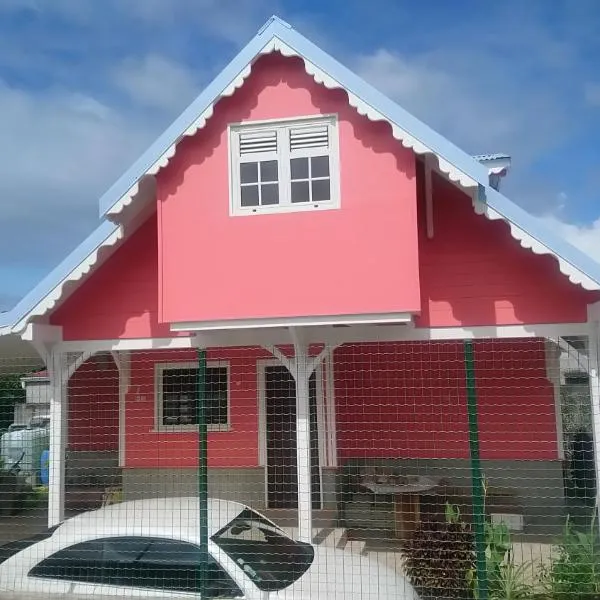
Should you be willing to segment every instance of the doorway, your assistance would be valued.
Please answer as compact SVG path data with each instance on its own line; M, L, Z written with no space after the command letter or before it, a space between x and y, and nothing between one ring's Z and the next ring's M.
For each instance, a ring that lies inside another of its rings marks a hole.
M294 378L285 366L266 366L264 373L264 386L266 441L266 474L267 504L269 508L298 508L297 485L296 426L296 387ZM311 493L313 510L321 508L321 478L320 473L317 410L317 383L316 376L314 372L309 380L310 435L311 465Z

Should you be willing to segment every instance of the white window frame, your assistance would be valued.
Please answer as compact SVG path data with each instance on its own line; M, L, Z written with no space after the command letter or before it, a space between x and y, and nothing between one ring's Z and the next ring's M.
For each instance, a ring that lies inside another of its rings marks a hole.
M264 214L339 209L341 205L338 118L336 114L329 114L294 118L261 120L229 124L228 129L229 153L229 182L230 216L244 216ZM299 203L291 203L291 182L290 159L324 155L326 152L329 156L330 199L326 201ZM279 203L276 205L241 207L239 165L244 162L255 162L277 160L278 170ZM287 132L290 128L319 125L328 125L329 147L325 152L323 148L307 148L294 151L289 148ZM242 159L239 154L239 133L273 129L277 131L277 151L247 154Z
M187 362L165 362L155 363L155 375L154 379L155 399L155 431L182 432L198 431L198 424L174 425L163 425L163 373L168 370L185 369L198 369L198 362ZM227 422L224 424L207 424L207 431L223 432L231 430L231 386L230 365L228 361L207 361L207 368L226 368L227 372Z

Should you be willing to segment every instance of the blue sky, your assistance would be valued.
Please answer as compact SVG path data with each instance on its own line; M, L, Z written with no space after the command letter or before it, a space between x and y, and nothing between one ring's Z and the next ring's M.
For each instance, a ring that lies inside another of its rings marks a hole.
M498 3L475 0L368 0L293 1L278 0L0 0L0 309L10 308L97 225L97 199L251 37L270 15L275 13L454 142L473 153L508 152L513 158L513 168L502 189L512 198L600 261L600 53L600 3L595 0L504 0Z

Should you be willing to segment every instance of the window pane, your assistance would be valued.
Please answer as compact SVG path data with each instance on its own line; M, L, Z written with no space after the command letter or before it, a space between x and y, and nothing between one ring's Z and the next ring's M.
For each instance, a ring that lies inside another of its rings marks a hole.
M240 183L253 183L258 181L258 165L255 161L250 163L240 163Z
M164 370L162 374L163 408L163 425L177 425L194 424L196 421L197 400L198 394L197 369L182 368Z
M278 181L278 165L277 161L273 160L271 161L264 161L260 163L261 179L262 182L274 182Z
M330 200L330 183L329 179L318 180L312 181L312 200L313 202Z
M329 156L317 156L311 158L311 178L322 177L329 177Z
M241 187L241 207L251 207L259 205L259 200L258 185L249 185Z
M261 186L261 205L276 205L279 203L278 186L277 184L267 184Z
M308 158L295 158L290 160L291 174L291 179L308 179Z
M198 396L198 368L175 368L163 370L163 425L184 425L197 424ZM206 371L205 390L206 414L206 421L208 425L226 425L228 421L228 372L227 367L208 367Z
M136 586L143 587L194 592L199 591L200 577L200 567L202 556L199 547L184 542L162 539L153 539L143 554L138 560L138 576ZM231 598L243 596L241 591L225 571L209 555L206 572L208 589L207 594L208 598L226 597Z
M63 580L102 583L105 574L103 566L103 543L101 539L73 545L50 556L31 569L29 576Z
M214 425L227 425L228 421L228 371L226 367L215 367L207 369L207 375L205 387L206 393L206 407L207 423Z
M309 182L305 181L297 181L291 183L291 201L294 203L308 202L310 200L309 193Z

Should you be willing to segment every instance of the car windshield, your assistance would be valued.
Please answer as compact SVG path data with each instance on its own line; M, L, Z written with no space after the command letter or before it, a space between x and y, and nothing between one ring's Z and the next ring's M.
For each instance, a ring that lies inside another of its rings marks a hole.
M212 537L213 541L237 563L261 591L276 591L287 587L296 581L308 570L314 559L314 548L309 544L295 541L288 537L277 527L250 509L245 509L242 513Z

